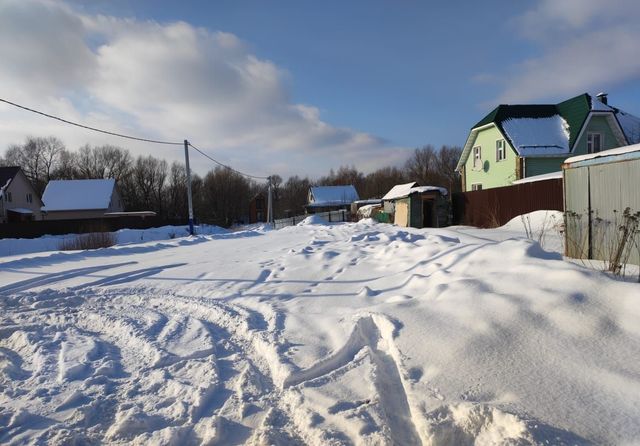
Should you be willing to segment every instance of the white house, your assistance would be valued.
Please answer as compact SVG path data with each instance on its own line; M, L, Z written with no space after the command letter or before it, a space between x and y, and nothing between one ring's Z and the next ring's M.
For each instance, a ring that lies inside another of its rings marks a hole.
M0 223L27 221L40 219L41 213L42 201L21 168L16 166L10 166L8 167L0 167Z

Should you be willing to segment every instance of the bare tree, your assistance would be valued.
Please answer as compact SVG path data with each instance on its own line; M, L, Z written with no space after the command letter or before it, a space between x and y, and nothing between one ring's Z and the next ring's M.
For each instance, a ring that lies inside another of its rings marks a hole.
M228 227L236 222L245 220L248 216L248 208L251 195L251 184L246 178L230 169L222 167L217 167L211 171L204 177L203 192L207 207L204 217L211 222L221 226Z
M129 151L116 146L108 145L93 147L86 145L80 148L76 158L76 166L78 178L113 178L118 181L131 170L133 164L133 160Z
M380 198L386 194L392 187L398 184L406 183L408 181L404 172L400 169L396 167L385 167L368 174L365 178L365 183L364 192L361 196L361 198Z
M57 137L50 137L42 138L28 137L23 145L11 145L5 155L5 162L10 165L15 165L20 166L33 185L37 192L41 195L46 185L52 178L54 172L59 166L61 158L66 151L64 144Z
M405 170L408 181L416 181L422 185L431 185L436 178L437 166L437 155L433 145L427 145L420 148L415 149L414 154L405 162Z
M131 172L120 181L121 189L127 210L152 210L159 214L164 216L164 212L166 208L166 200L164 196L166 187L166 182L168 171L168 166L166 161L155 158L151 156L145 157L139 156Z
M439 183L438 185L446 187L451 193L461 191L461 184L459 175L456 171L457 164L462 153L462 149L457 146L451 146L443 145L438 152L436 160L437 170L439 178Z
M304 207L307 202L308 194L311 183L309 179L307 178L302 179L297 176L292 176L287 181L282 188L280 197L281 201L281 215L276 214L277 217L282 217L302 214L304 211Z

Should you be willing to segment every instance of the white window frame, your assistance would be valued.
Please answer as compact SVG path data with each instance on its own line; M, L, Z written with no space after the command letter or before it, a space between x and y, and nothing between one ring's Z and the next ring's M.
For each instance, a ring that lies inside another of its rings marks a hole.
M588 132L587 135L587 152L590 153L596 153L602 151L604 146L604 136L602 133L598 132ZM599 148L596 150L594 150L594 143L595 143L594 139L596 135L599 137Z
M496 140L496 162L498 162L506 160L506 141L503 139L498 139L500 140Z
M482 190L482 183L472 183L471 186L471 190L473 191L477 191Z
M482 157L481 146L476 146L472 148L473 156L473 169L478 170L482 168Z

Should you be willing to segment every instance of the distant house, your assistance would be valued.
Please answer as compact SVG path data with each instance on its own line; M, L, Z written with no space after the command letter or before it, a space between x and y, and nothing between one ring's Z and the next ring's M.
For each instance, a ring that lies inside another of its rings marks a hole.
M343 209L350 210L351 204L359 199L358 193L353 185L347 185L345 186L322 186L310 187L308 195L308 202L305 207L308 213L315 213L339 210Z
M42 201L21 168L16 166L9 167L0 167L0 223L39 220L41 216L40 209L42 206Z
M267 198L264 193L261 192L256 195L252 199L249 204L249 223L258 223L267 221Z
M48 220L103 218L115 213L121 213L123 208L120 196L114 179L86 179L82 180L56 180L48 182L41 200L45 203L42 209L43 219Z
M640 142L640 119L608 104L607 95L601 92L596 98L586 93L557 104L499 105L473 127L469 134L457 167L461 175L463 192L511 185L514 181L543 174L561 171L561 164L567 157L597 152Z
M447 198L448 192L445 188L434 186L420 186L414 182L394 186L382 199L385 213L391 215L394 223L399 226L420 228L427 227L441 227L449 225L449 203Z

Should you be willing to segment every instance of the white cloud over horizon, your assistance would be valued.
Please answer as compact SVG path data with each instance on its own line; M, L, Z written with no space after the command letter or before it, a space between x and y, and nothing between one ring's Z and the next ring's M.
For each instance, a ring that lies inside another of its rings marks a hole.
M184 22L162 23L109 16L82 15L65 3L46 0L0 0L0 84L3 90L0 97L93 126L155 139L181 140L186 138L223 161L241 170L257 174L279 173L317 176L341 165L352 164L366 172L380 166L403 162L409 151L370 134L333 126L323 121L317 108L292 101L288 86L289 74L280 67L251 53L247 45L235 35L196 27ZM153 154L171 161L182 160L182 151L170 147L128 142L67 126L0 104L0 149L22 141L27 136L59 136L71 150L85 143L98 144L111 143L128 148L135 154ZM194 169L202 173L212 166L195 156Z
M541 0L529 10L514 19L510 26L513 32L525 39L537 49L537 56L527 57L497 76L502 89L495 102L502 103L528 102L536 99L553 97L566 98L588 91L596 93L640 78L640 25L640 2L633 0L619 0L607 2L596 0Z

